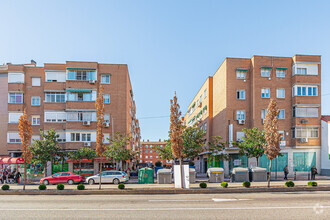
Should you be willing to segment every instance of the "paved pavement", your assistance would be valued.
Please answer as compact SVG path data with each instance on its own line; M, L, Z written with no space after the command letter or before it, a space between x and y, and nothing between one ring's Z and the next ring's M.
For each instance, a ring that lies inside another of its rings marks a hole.
M1 196L0 207L0 215L1 219L108 219L283 219L328 219L330 214L330 192L311 192L309 193L284 193L230 194L203 195L199 194L187 195L104 195L48 196Z
M174 184L160 184L154 183L156 184L126 184L126 188L129 189L141 189L143 188L152 189L161 188L159 189L170 188L174 188ZM267 186L267 182L251 182L251 186L254 187L265 187ZM330 186L330 180L318 180L317 182L319 186ZM271 186L283 186L284 188L285 181L271 181ZM102 184L102 188L105 189L117 188L117 185L111 184ZM294 181L295 185L298 186L307 186L307 181ZM229 182L229 187L242 187L242 183L236 182L233 183ZM220 183L207 183L208 187L209 188L213 188L220 187ZM10 188L13 189L22 189L23 186L21 185L14 184L10 184ZM85 185L86 189L98 189L98 184L94 184L96 185ZM65 184L65 189L76 189L77 185L69 185ZM38 185L28 185L27 184L26 189L38 189ZM190 185L191 188L199 188L199 183L195 183ZM56 189L56 185L48 185L47 188L50 189Z

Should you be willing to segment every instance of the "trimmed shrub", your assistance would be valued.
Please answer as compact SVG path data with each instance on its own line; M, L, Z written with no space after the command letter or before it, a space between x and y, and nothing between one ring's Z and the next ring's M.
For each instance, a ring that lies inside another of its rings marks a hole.
M125 185L123 183L119 183L121 184L118 184L118 189L122 189L120 190L125 189Z
M58 184L57 186L57 190L64 190L64 185L62 184Z
M47 188L45 184L40 184L42 185L39 185L38 189L39 187L39 190L46 190Z
M244 181L242 185L244 186L242 187L249 188L251 184L249 181Z
M155 164L156 167L161 167L162 165L161 161L157 161Z
M221 187L223 188L227 188L228 187L228 183L226 182L221 182Z
M2 185L1 189L4 190L9 190L10 188L10 186L8 185Z
M80 184L78 185L77 186L77 190L84 190L85 189L85 185L81 184Z
M295 185L293 181L287 181L285 184L286 187L294 187Z
M205 182L201 182L199 186L201 187L199 188L207 188L207 184Z
M189 161L189 166L194 166L195 165L193 161Z
M313 181L309 181L307 184L307 186L311 186L314 187L318 186L317 182Z

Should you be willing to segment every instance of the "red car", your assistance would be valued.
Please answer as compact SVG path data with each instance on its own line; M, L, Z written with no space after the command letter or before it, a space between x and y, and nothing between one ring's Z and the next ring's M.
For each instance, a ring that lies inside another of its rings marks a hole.
M67 183L71 185L75 183L85 182L85 177L82 175L77 175L70 172L61 172L54 174L51 176L43 178L40 181L41 184L46 184L44 185L52 184L63 183Z

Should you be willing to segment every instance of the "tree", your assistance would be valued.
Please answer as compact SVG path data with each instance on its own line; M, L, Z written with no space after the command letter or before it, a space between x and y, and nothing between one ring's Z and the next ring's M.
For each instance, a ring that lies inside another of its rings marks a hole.
M24 110L23 114L19 119L19 133L22 145L22 149L24 162L24 181L23 190L25 190L26 183L27 177L27 163L30 163L32 158L32 155L29 147L31 143L32 132L31 123L27 118L27 115L25 109Z
M99 90L99 92L95 103L97 116L97 131L96 146L96 150L97 154L101 157L100 166L100 174L99 189L101 189L101 181L102 163L103 161L102 160L103 154L105 150L104 139L103 131L104 115L104 105L103 90L102 85L100 85Z
M218 158L221 160L229 160L229 154L225 153L226 145L228 145L228 143L221 140L224 139L220 136L214 136L216 137L212 137L211 141L208 144L209 148L208 149L209 154L208 157L208 162L213 161L213 159Z
M242 141L234 142L233 144L239 148L239 151L241 155L245 155L249 158L251 158L256 157L257 161L257 166L259 166L259 159L264 153L264 145L266 144L266 140L264 136L264 131L259 130L258 128L254 128L250 129L245 128L241 130L243 131L245 135Z
M166 140L166 145L162 146L160 146L156 145L152 147L153 149L158 151L159 152L158 154L161 159L166 160L173 160L175 159L173 155L171 147L171 143L170 140Z
M112 159L115 160L117 165L118 165L120 161L124 161L129 160L135 157L135 153L130 149L126 147L129 146L131 138L125 135L119 134L121 133L116 133L115 137L111 140L110 145L107 146L105 151L104 154L108 159ZM123 167L120 168L123 169Z
M72 160L80 161L79 162L79 174L81 174L81 162L83 159L92 160L95 158L96 158L96 154L95 150L89 147L82 147L77 150L78 151L70 152L68 155L68 157Z
M203 152L203 146L205 146L205 132L199 128L198 127L197 123L196 122L193 126L189 127L184 127L184 129L182 135L183 143L184 147L182 152L185 158L192 160L198 156L199 154Z
M34 140L34 142L32 146L30 146L30 149L33 156L33 162L42 164L44 168L44 176L46 177L47 162L49 161L53 162L56 158L56 157L60 156L61 148L58 144L57 138L60 136L56 134L56 133L54 129L48 130L45 134L44 130L40 129L40 133L43 139L39 140Z
M170 100L171 105L170 124L170 133L171 149L174 156L176 158L179 160L181 176L181 187L183 187L183 180L182 173L183 175L182 168L182 163L184 156L183 152L183 148L184 146L182 136L183 130L183 126L180 116L181 118L181 113L179 104L178 104L176 95L175 93L173 100Z
M276 158L279 154L281 149L280 148L280 141L282 137L281 136L278 131L278 117L279 111L277 107L277 104L275 100L271 99L267 109L267 112L264 125L265 133L266 144L264 146L264 152L268 159L270 159L269 171L268 186L269 188L270 186L271 170L272 159Z

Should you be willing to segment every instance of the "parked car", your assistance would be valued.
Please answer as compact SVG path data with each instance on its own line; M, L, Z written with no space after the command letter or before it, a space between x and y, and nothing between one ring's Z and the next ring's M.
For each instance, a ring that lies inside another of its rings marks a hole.
M118 184L123 182L127 182L129 179L128 175L124 172L120 171L104 171L103 173L102 171L101 182L102 183L109 183ZM98 173L97 175L91 176L86 179L86 181L88 184L92 184L99 183L99 180L100 178Z
M75 183L85 182L85 178L86 179L83 175L77 175L70 172L58 172L60 173L56 173L48 177L42 178L39 182L46 185L50 184L65 183L67 183L71 185Z

